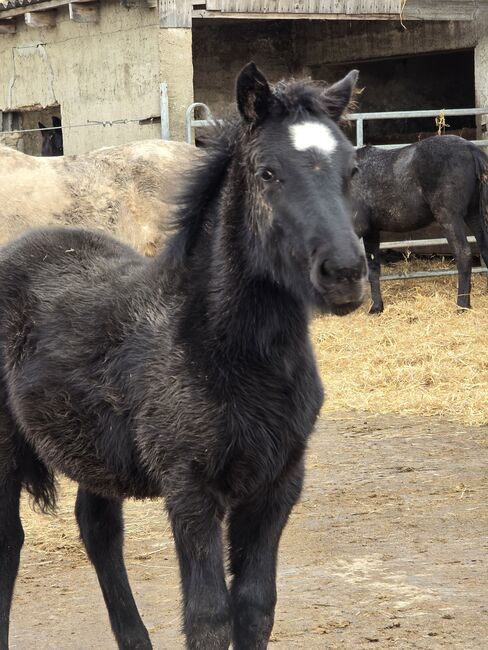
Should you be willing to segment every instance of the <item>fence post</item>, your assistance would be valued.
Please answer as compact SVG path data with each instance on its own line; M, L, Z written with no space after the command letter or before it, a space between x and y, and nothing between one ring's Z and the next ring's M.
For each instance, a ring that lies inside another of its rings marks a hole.
M364 144L363 122L364 121L362 117L357 120L356 125L356 147L362 147Z
M169 117L169 110L168 91L168 87L166 82L162 82L160 85L160 108L161 130L161 138L164 140L170 140Z

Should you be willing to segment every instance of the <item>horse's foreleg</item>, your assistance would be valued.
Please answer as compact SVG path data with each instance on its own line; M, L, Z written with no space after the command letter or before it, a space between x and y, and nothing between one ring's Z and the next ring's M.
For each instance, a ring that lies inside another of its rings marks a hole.
M250 503L244 503L238 506L232 511L229 521L229 532L231 555L231 570L234 575L231 592L234 619L233 642L233 650L266 650L273 625L276 596L276 565L279 541L290 512L300 495L303 479L303 461L301 460L280 481Z
M225 580L224 564L219 513L219 509L213 497L205 492L205 488L189 479L188 484L166 498L166 503L173 530L175 545L179 561L183 596L183 617L187 648L191 650L228 650L231 640L231 621L230 600Z
M371 314L383 312L384 306L380 286L380 275L381 271L380 256L380 234L377 230L367 234L363 239L367 259L372 303L369 313Z
M76 515L81 535L89 557L95 568L109 615L111 625L120 650L151 650L152 646L146 629L139 615L128 580L123 558L123 529L122 506L120 501L94 495L80 488L76 499Z
M445 230L448 242L455 257L458 274L458 281L457 304L460 308L466 309L470 308L471 275L472 263L472 255L469 243L468 243L462 219L452 221L448 224L442 224Z
M18 478L9 474L2 476L0 466L0 650L8 650L9 618L14 586L19 566L20 554L24 539L24 535L19 514L19 503L21 486Z

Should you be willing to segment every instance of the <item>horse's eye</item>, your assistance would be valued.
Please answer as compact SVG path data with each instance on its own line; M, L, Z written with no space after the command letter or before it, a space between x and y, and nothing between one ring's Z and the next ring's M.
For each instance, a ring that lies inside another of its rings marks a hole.
M351 178L354 177L359 170L358 166L354 166L351 171Z
M263 181L268 182L274 179L276 177L275 176L272 170L268 169L264 169L259 172L260 177Z

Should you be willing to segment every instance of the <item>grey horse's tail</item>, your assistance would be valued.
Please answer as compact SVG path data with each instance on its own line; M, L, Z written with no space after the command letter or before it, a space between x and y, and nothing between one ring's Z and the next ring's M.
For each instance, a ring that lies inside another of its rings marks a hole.
M481 221L484 227L485 233L488 238L488 157L478 146L472 145L471 150L475 166L475 173L478 180L479 188L479 208Z

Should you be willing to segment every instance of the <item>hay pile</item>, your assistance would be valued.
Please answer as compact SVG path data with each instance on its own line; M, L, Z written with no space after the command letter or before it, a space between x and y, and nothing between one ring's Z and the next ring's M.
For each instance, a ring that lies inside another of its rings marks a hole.
M312 324L312 332L321 373L328 395L326 411L354 409L380 413L437 416L471 425L488 424L488 296L486 278L474 276L471 302L474 307L471 311L458 311L455 302L457 276L453 277L383 283L382 288L386 307L382 316L367 315L369 304L344 319L332 316L317 318ZM395 265L394 272L408 269Z

